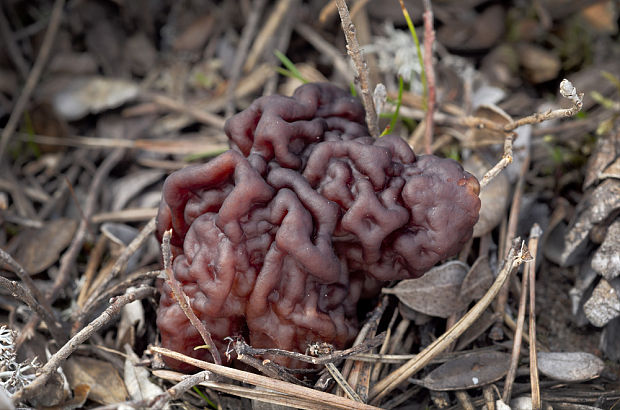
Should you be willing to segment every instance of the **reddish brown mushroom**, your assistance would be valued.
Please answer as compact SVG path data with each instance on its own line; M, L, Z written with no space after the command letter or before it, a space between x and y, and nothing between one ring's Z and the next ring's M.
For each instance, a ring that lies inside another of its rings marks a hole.
M297 89L293 97L270 96L257 99L250 107L229 119L224 128L234 147L208 163L180 170L167 177L157 221L158 236L172 228L173 269L197 316L204 322L222 353L226 336L242 335L253 347L272 347L303 352L311 342L322 341L342 349L358 332L356 305L361 297L376 294L382 281L418 277L438 262L456 253L470 237L479 212L478 181L454 161L426 155L417 157L404 141L394 135L372 140L364 123L364 110L358 100L331 84L307 84ZM192 349L203 342L175 301L167 284L163 286L157 321L165 347L207 360L207 351ZM295 364L280 358L280 364Z

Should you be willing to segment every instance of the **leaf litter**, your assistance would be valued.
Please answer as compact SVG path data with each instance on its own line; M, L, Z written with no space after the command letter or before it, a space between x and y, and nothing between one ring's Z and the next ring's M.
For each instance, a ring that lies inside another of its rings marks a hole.
M91 339L63 360L43 354L48 344L57 353L65 342L49 340L51 322L42 324L7 287L0 287L1 322L20 332L13 344L22 353L64 368L73 397L66 396L60 374L49 372L52 395L43 390L20 403L70 408L147 403L157 397L164 403L181 400L189 407L203 408L209 402L243 407L262 400L291 404L291 396L241 390L242 385L200 387L203 397L186 389L171 397L165 390L183 380L154 377L162 359L146 348L157 343L154 289L161 256L151 240L130 246L154 215L164 175L193 161L205 161L228 147L221 128L230 104L237 112L258 95L295 89L300 81L278 75L273 49L281 50L308 80L332 81L348 89L352 76L334 3L283 1L257 8L260 2L101 2L90 0L67 5L58 0L53 3L15 1L0 10L6 50L0 58L0 120L3 129L0 153L0 245L22 268L21 272L7 259L0 264L2 276L26 287L30 276L51 308L47 319L61 324L56 331L65 339L85 331ZM612 57L617 49L617 7L609 0L591 6L566 2L562 6L538 5L535 13L520 3L464 5L453 1L432 3L438 32L435 63L438 95L432 151L471 164L479 178L505 155L506 126L533 113L563 108L549 94L557 89L559 71L566 72L579 92L584 92L583 118L531 123L526 145L524 127L518 129L511 160L530 156L524 191L556 215L545 215L552 225L543 227L542 255L538 255L536 289L536 342L542 401L553 404L579 402L609 408L620 396L612 377L618 377L620 319L617 315L618 195L618 113L620 66ZM373 387L452 326L487 292L504 263L510 228L507 221L514 197L514 171L509 169L496 175L482 191L483 205L475 238L455 260L444 262L420 279L402 281L385 290L391 295L377 326L391 334L381 348L357 354L373 363L369 386L372 404L391 408L434 400L427 390L451 387L457 392L446 399L453 405L490 405L489 390L502 390L520 291L512 277L505 311L492 306L456 340L445 344L445 352L454 350L441 366L428 365L409 383L373 402ZM350 4L352 20L369 51L368 66L372 81L386 85L386 115L391 115L398 93L398 67L393 66L398 47L414 48L398 1ZM424 96L417 53L411 54L398 118L392 131L423 152ZM237 85L231 82L230 72L244 28L252 15L259 23L247 50L254 61L242 69ZM334 362L353 388L363 389L363 369ZM519 372L513 398L536 388L538 381ZM405 1L416 27L422 27L423 4ZM295 397L299 406L322 408L312 395ZM505 339L499 342L489 337L497 325L504 329ZM96 321L108 307L117 315L101 324ZM53 49L37 75L37 56ZM501 351L476 352L495 343ZM523 356L519 370L529 365ZM398 309L396 299L410 310Z

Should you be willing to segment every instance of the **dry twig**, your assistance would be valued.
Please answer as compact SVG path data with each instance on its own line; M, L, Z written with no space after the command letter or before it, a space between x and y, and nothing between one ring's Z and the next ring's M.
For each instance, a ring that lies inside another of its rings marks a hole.
M67 333L56 316L50 304L40 291L32 279L29 273L8 253L0 248L0 260L10 266L25 286L23 287L15 282L0 276L2 280L1 284L13 293L12 294L24 302L37 314L44 320L55 340L59 343L65 343L68 337Z
M356 402L349 399L320 391L259 375L196 359L171 350L159 347L151 346L151 351L183 362L228 378L264 388L296 398L306 401L310 400L321 408L331 407L332 408L348 410L355 409L362 409L375 410L378 408L365 404Z
M541 408L541 399L537 364L536 335L535 303L536 257L538 246L538 240L542 235L542 231L538 224L534 224L530 232L530 237L532 238L531 249L533 260L527 266L527 274L530 285L529 296L529 331L530 343L529 354L530 378L532 397L532 409L537 410Z
M366 120L371 136L378 137L380 133L378 125L378 120L371 91L368 71L365 59L361 52L355 31L355 27L351 19L345 0L336 0L336 2L340 16L347 44L347 51L353 61L358 73L360 84L362 100L366 111Z
M237 355L263 355L267 354L287 357L304 362L312 364L320 364L333 363L339 360L345 359L351 356L354 356L372 349L380 345L385 340L385 333L382 333L372 338L355 345L348 349L336 351L331 351L327 354L322 354L317 357L300 353L274 348L255 348L250 346L241 339L234 340L233 347Z
M196 329L202 337L216 364L221 364L221 358L217 347L213 341L209 332L201 321L197 317L190 306L190 302L174 275L171 265L172 259L170 245L170 241L172 230L169 230L164 233L162 240L162 250L164 269L174 296L183 311L191 323Z
M362 399L350 385L333 363L326 363L325 365L327 369L336 382L349 398L357 402L363 402Z
M27 386L16 392L12 398L14 403L17 404L34 396L44 385L64 360L97 331L110 322L113 317L120 312L123 306L136 300L139 300L156 294L156 289L149 287L141 287L136 290L111 300L110 306L97 318L68 341L61 349L56 352L40 370L36 378Z
M486 173L480 182L481 189L483 188L509 164L512 162L512 144L515 138L514 130L519 127L528 124L535 124L554 119L574 116L580 111L583 105L583 93L578 93L570 81L564 79L560 85L560 92L562 96L571 100L573 107L566 109L549 110L543 113L536 113L531 115L508 123L502 126L489 120L473 117L465 117L459 120L462 125L475 126L482 128L488 128L497 131L508 133L504 145L504 152L502 157L499 162Z
M521 294L519 303L517 321L512 350L511 357L510 367L505 379L504 388L502 399L505 403L509 403L512 395L512 389L518 366L521 352L521 348L525 315L529 281L527 272L524 272L522 276L521 289ZM534 237L530 237L528 243L528 247L533 256L533 260L526 263L526 270L535 263L536 241L538 241L538 236Z

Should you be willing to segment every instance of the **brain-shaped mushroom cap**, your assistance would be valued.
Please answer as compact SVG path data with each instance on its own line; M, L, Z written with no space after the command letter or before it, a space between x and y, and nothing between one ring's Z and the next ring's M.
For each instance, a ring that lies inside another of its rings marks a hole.
M226 122L225 130L234 148L204 164L188 167L171 174L165 182L157 222L158 235L172 228L173 270L198 317L203 321L222 353L226 337L241 335L254 347L270 347L303 352L310 343L321 341L343 349L357 334L357 303L361 297L376 293L382 281L418 277L438 262L454 254L470 239L480 206L478 181L455 161L430 155L417 157L403 139L390 135L373 140L364 124L364 110L359 101L332 84L317 83L300 86L292 97L276 96L261 97ZM164 283L157 320L164 346L206 360L207 351L192 349L204 343L175 301L168 285ZM297 365L279 357L280 364Z

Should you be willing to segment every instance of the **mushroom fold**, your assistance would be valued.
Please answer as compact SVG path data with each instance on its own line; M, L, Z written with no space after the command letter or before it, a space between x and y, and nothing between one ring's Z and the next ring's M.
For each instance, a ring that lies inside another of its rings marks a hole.
M314 83L299 87L291 98L277 95L258 98L245 110L231 117L224 126L233 148L205 164L187 167L170 175L165 182L156 226L160 240L166 230L172 229L173 270L199 319L205 324L221 353L225 353L225 337L241 335L254 347L268 347L304 352L310 343L321 341L344 349L358 333L357 306L359 299L376 295L384 281L419 277L441 260L453 255L470 239L480 206L478 181L455 161L434 156L416 156L405 141L391 134L375 140L368 135L362 103L332 84ZM171 288L164 282L157 321L163 346L207 361L209 354L205 349L193 350L204 343L172 296ZM302 366L290 359L269 357L284 366Z

